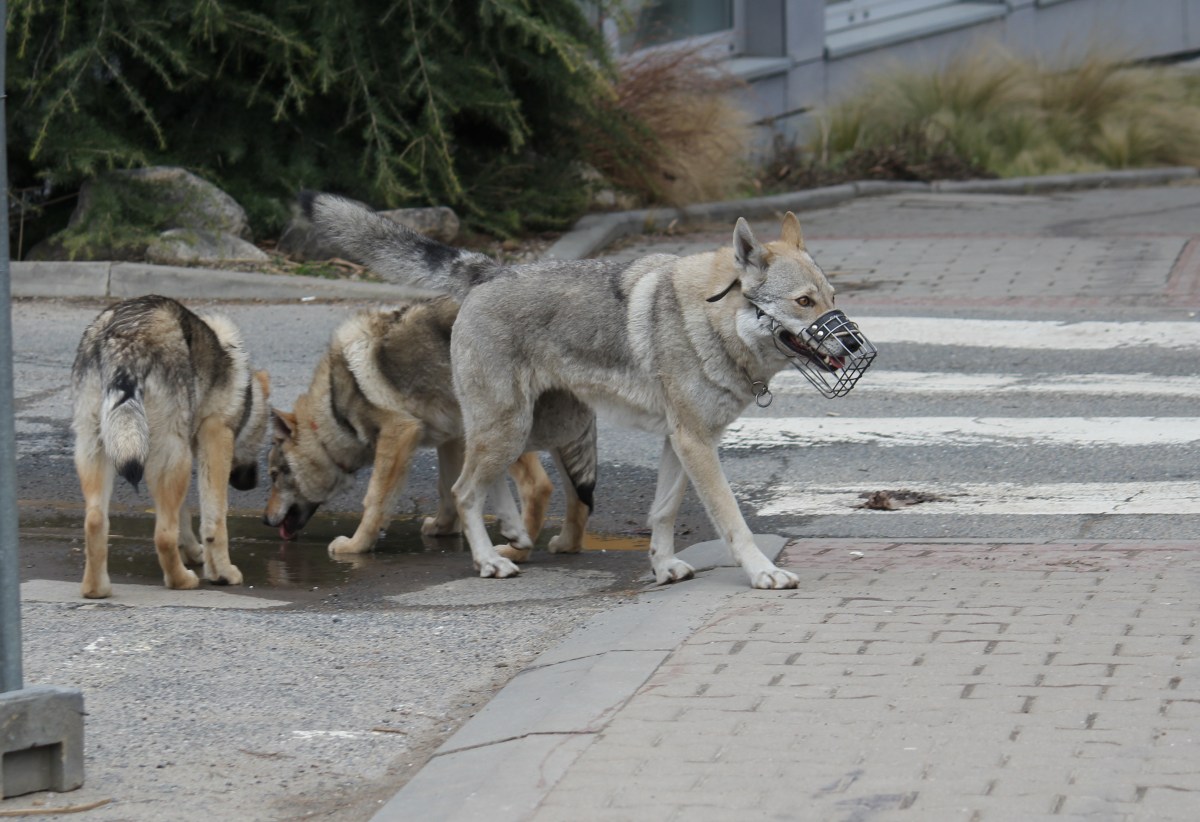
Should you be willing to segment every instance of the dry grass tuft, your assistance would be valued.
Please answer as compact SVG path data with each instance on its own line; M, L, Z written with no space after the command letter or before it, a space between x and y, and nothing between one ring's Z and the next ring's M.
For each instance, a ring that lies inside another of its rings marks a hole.
M850 98L824 112L819 135L806 146L810 174L830 176L863 170L864 159L890 158L887 163L875 163L873 176L894 179L934 179L924 175L956 170L1003 177L1163 165L1200 165L1200 77L1168 66L1132 65L1117 52L1097 47L1069 68L1046 66L995 47L977 48L932 71L895 65L866 79Z
M747 181L746 153L750 137L749 117L734 103L734 95L743 88L739 81L721 70L719 62L695 49L670 51L658 50L639 53L622 62L612 98L599 104L606 110L601 119L614 127L590 136L588 155L590 164L611 184L649 203L660 202L676 205L722 199L735 194Z

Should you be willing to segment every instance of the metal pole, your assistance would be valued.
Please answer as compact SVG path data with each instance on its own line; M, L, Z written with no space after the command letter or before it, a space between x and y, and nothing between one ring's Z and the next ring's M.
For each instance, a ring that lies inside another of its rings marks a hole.
M16 457L13 388L11 297L7 222L8 184L6 142L6 96L0 93L0 186L5 198L6 230L0 234L0 692L21 690L23 686L18 546L18 520L16 500L15 462ZM0 35L0 89L5 88L6 47L5 38ZM7 1L0 0L0 21L7 21Z
M84 784L83 739L84 699L80 690L47 686L28 688L23 687L19 572L15 434L11 286L7 225L0 237L0 799L37 791L71 791ZM8 204L6 101L3 94L6 62L5 37L0 31L0 191ZM0 21L7 21L7 1L0 0Z

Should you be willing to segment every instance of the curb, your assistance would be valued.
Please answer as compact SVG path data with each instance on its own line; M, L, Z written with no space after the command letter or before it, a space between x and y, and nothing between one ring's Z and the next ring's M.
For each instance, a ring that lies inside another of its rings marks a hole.
M10 261L10 295L17 298L70 298L123 299L153 293L177 299L266 300L372 300L384 302L431 296L435 292L393 284L321 279L312 277L121 262L72 262L58 261L32 262Z
M400 822L420 819L444 822L519 822L529 816L626 703L681 643L702 627L729 598L747 589L741 569L721 568L678 585L646 592L627 604L597 615L532 662L488 701L484 707L441 746L404 787L376 812L371 822Z
M744 571L734 561L723 540L695 544L677 554L696 569L697 577L676 585L648 587L629 602L596 615L530 663L436 750L430 760L372 817L372 822L400 822L419 819L446 822L519 822L528 818L571 766L670 655L732 597L749 589ZM776 561L790 540L776 535L754 535L757 544L771 560Z
M683 224L712 221L734 222L738 217L750 218L772 216L782 212L830 207L861 197L905 192L1025 194L1091 188L1156 185L1200 177L1200 169L1192 167L1157 168L986 180L945 180L929 183L864 180L840 185L751 199L698 204L677 208L658 208L588 215L580 219L572 229L547 250L545 259L574 260L590 257L622 237L678 222Z
M680 208L658 208L585 215L545 252L544 259L577 260L592 256L623 237L678 223L733 222L739 217L754 218L834 206L862 197L908 192L959 194L970 193L1024 194L1093 188L1157 185L1200 177L1200 170L1192 167L1158 168L989 180L937 181L930 183L868 180L750 199L696 204ZM153 293L177 299L371 301L385 302L433 296L435 292L393 284L321 279L313 277L123 262L10 261L10 296L17 298L66 298L121 299Z

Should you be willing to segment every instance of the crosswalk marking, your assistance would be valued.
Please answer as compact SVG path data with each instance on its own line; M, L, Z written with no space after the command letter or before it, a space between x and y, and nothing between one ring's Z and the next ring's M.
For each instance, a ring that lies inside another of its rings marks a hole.
M900 490L898 485L851 485L835 487L778 486L772 489L769 500L755 507L758 516L795 516L869 514L881 516L949 514L958 515L1111 515L1155 514L1200 515L1200 482L1080 483L1020 484L1001 483L915 483L910 489L942 499L908 506L892 511L876 511L863 508L864 495L885 489Z
M815 417L741 418L729 426L721 445L728 449L869 444L883 447L916 446L1017 446L1033 444L1085 447L1110 446L1177 446L1200 442L1200 417L932 417L905 417L839 418Z
M1200 350L1200 322L1103 322L1093 321L1073 323L1044 321L988 320L919 317L872 317L852 316L869 339L878 346L892 344L924 344L949 346L1046 350L1099 350L1150 347L1174 350Z
M855 395L871 393L937 395L1024 394L1075 396L1122 396L1200 398L1200 378L1187 376L1163 376L1143 373L1125 374L1003 374L896 371L874 368L868 372L854 388ZM769 384L774 394L804 394L813 392L808 381L795 371L784 371L775 376Z
M916 475L904 482L885 481L879 484L777 483L756 489L746 500L759 516L957 516L1200 515L1200 481L1046 483L924 481ZM947 416L841 417L832 403L815 405L811 417L743 417L728 428L722 444L728 451L769 451L777 447L869 445L882 448L907 447L1010 448L1014 447L1131 448L1193 446L1200 442L1200 416L1063 416L997 417ZM868 336L885 352L888 345L920 345L1054 351L1098 351L1135 348L1163 352L1200 350L1200 322L1063 322L953 319L922 317L854 317ZM1133 373L992 373L889 370L882 361L856 386L855 397L924 396L936 400L1000 396L1029 398L1031 411L1047 400L1097 397L1183 399L1200 399L1200 375ZM923 501L887 512L863 507L867 498L877 491L913 490ZM812 393L808 382L790 369L775 376L770 387L776 395L802 397Z

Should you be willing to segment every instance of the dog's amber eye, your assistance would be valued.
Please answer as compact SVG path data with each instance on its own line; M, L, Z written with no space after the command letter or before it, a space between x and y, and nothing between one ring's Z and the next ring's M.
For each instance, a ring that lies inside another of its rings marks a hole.
M813 301L810 297L806 296L802 296L796 299L796 303L800 306L806 308L813 306Z

